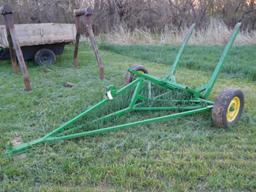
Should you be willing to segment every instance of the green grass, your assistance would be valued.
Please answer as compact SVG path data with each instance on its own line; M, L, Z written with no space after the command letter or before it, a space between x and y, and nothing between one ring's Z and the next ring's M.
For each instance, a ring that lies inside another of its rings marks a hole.
M29 63L29 70L33 88L32 92L24 92L21 75L12 74L10 62L0 62L0 191L256 191L256 165L255 161L256 157L256 103L256 83L244 78L235 78L231 75L221 74L211 96L213 100L224 87L239 87L245 92L246 105L242 120L234 127L226 130L222 129L216 129L211 123L210 112L167 122L148 125L95 137L84 138L61 142L51 145L41 145L29 151L24 155L15 156L14 160L6 159L3 154L6 144L19 135L25 142L43 135L78 114L85 109L102 98L102 86L98 78L98 73L93 54L86 45L81 48L79 56L81 68L76 70L72 65L72 46L68 46L64 54L58 58L58 63L47 70ZM121 87L123 83L123 74L129 66L135 63L144 63L151 73L157 76L163 76L170 66L165 65L158 65L157 63L121 55L105 49L101 51L106 65L106 76L116 87ZM179 81L192 85L204 83L209 77L209 71L182 68L178 72ZM205 58L203 62L210 66L213 55L200 56ZM252 60L241 59L244 68L250 67ZM62 85L67 81L75 84L74 88L66 88ZM167 47L169 56L173 55L177 48ZM249 58L253 59L249 53L254 52L253 47L247 47ZM204 51L210 53L213 47L203 47ZM197 52L199 48L194 47L191 51ZM164 51L159 58L166 58ZM148 52L148 57L152 57L153 52ZM243 57L247 58L245 50ZM244 47L239 47L240 51Z
M173 64L174 60L180 46L160 45L117 45L103 44L101 47L102 49L107 50L123 55L135 58L144 60L146 63L147 61L170 65ZM256 81L256 64L255 60L256 56L256 45L250 45L248 46L244 46L236 47L232 49L227 57L223 70L228 76L235 77L245 77L251 80ZM217 63L223 49L223 46L188 46L185 50L185 52L180 62L180 66L190 69L206 71L212 71Z

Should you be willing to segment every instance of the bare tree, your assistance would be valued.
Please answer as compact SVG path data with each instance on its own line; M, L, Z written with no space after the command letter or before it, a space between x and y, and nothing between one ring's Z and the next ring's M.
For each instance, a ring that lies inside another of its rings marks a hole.
M256 0L4 0L0 1L2 4L9 3L15 11L15 19L16 23L62 22L69 23L74 22L73 14L73 10L78 7L91 6L95 8L94 24L93 28L96 33L105 32L109 32L119 26L124 24L131 31L137 28L145 28L154 32L161 32L166 26L175 31L179 31L183 28L188 26L195 22L198 28L202 29L206 28L211 17L222 19L228 26L233 27L237 21L243 21L243 29L252 30L256 30ZM0 17L0 22L4 22Z

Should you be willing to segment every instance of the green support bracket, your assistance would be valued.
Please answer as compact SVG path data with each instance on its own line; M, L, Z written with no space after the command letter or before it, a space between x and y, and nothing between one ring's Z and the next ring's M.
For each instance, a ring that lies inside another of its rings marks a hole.
M203 87L205 87L203 91L204 92L203 95L204 98L208 98L215 84L216 80L217 79L222 68L227 55L232 46L233 45L236 38L240 30L241 24L242 23L237 23L231 36L229 40L229 41L224 49L224 50L219 60L218 64L217 64L213 73L210 79L206 85Z
M174 62L172 66L171 67L171 72L172 73L168 74L167 79L169 79L173 81L175 81L175 76L177 67L181 57L188 43L188 42L192 35L194 31L196 24L194 23L189 29L185 37L181 46Z

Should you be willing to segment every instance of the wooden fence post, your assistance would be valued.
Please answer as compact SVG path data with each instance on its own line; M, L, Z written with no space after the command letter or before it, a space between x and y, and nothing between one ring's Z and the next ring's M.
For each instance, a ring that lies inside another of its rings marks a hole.
M83 19L85 25L86 33L88 36L93 50L98 64L99 72L99 76L102 81L104 81L104 66L103 61L99 53L99 51L94 34L92 28L92 21L93 9L89 8L84 8L86 9L78 9L74 11L74 14L76 18L76 26L79 27L79 32L80 30L80 24L77 25L77 21L78 22L80 23L79 18ZM75 48L75 52L78 51L76 46ZM74 56L74 62L76 58L77 60L77 54L75 58ZM79 33L80 35L80 32ZM76 45L77 47L77 44Z
M98 47L96 41L93 31L92 26L92 20L91 16L85 16L86 31L88 34L92 49L93 49L98 65L99 71L99 76L101 80L104 80L105 76L104 78L104 66L102 58L100 55Z
M13 68L15 72L18 71L17 66L16 57L17 57L21 72L22 72L26 92L31 90L31 86L30 82L29 75L26 64L25 63L22 51L21 50L15 31L14 23L13 14L11 7L7 5L4 5L1 9L1 13L4 17L5 22L6 26L7 33L9 45L10 54Z
M74 60L73 62L75 67L79 68L78 57L79 43L81 34L80 33L80 23L79 16L75 16L75 20L76 30L77 31L76 36L75 46L74 53Z

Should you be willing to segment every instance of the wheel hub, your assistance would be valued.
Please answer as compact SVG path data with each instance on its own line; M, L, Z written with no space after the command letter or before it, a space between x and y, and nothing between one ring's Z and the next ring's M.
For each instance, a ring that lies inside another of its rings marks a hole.
M235 120L239 113L241 103L239 97L234 97L231 101L229 105L227 110L227 114L226 114L228 122L231 122Z

